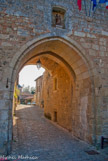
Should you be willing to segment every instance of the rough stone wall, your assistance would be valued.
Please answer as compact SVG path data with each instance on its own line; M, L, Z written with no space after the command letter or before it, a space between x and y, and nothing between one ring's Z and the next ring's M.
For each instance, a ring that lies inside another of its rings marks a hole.
M42 92L42 86L43 76L38 77L35 81L36 81L36 105L38 105L42 107L42 99L43 101Z
M31 41L37 38L39 39L47 37L54 37L54 36L63 38L67 37L79 44L87 54L83 56L87 59L87 61L91 66L91 77L93 78L92 85L94 93L94 102L93 107L95 108L94 112L96 117L94 124L96 124L95 135L99 141L101 135L108 135L108 88L107 76L108 60L108 10L103 9L106 7L98 9L95 14L93 19L88 19L84 11L84 5L81 12L78 11L77 0L69 1L71 0L54 0L41 0L37 1L33 0L0 0L0 136L1 140L0 145L0 153L3 154L9 152L11 144L12 138L12 98L10 98L12 92L14 92L10 89L11 81L11 71L15 69L10 65L14 56L14 61L12 61L16 63L17 58L16 53L22 48L26 46L26 43ZM52 6L58 6L63 7L66 11L65 29L61 29L52 27L51 22L52 24L51 17ZM7 90L6 86L7 78L9 78L9 87ZM85 85L84 82L79 81L78 86ZM76 69L77 74L80 73L79 69ZM83 104L84 100L83 100L79 103ZM83 94L83 88L82 91ZM93 116L90 117L93 118Z
M72 90L71 81L68 75L65 71L64 69L59 66L55 69L55 70L52 76L51 74L50 76L49 72L46 71L44 74L43 79L43 87L44 95L43 93L44 103L44 112L46 116L51 116L51 120L53 121L57 121L58 124L67 129L71 131L72 129L72 112L71 114L72 106ZM57 89L55 89L55 78L57 81ZM55 111L56 113L57 116L55 116ZM75 108L74 106L73 108ZM56 117L58 118L55 118Z
M76 86L71 79L71 78L67 73L64 68L57 64L56 67L54 63L53 64L54 68L55 67L51 73L51 74L47 71L44 73L43 78L43 90L44 108L44 112L46 117L50 117L52 121L57 121L58 124L72 132L72 134L81 139L89 142L92 143L92 129L93 129L91 120L92 121L91 115L92 111L89 107L90 106L91 108L91 83L89 79L90 78L83 79L85 80L81 79L78 81ZM55 77L57 80L57 88L55 91ZM55 120L55 111L57 116Z

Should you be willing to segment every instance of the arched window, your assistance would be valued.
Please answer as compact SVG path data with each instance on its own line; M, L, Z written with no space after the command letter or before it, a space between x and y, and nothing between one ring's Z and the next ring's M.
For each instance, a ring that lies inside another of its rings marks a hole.
M52 12L52 26L55 27L61 28L65 28L65 12L67 12L63 9L58 7L53 7Z

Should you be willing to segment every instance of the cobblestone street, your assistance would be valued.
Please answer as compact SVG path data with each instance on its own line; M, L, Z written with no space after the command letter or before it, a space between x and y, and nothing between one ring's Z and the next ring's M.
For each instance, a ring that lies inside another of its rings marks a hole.
M13 134L14 132L13 141L13 148L12 153L11 155L16 157L12 160L23 161L34 161L32 160L39 161L107 161L107 157L101 154L91 155L87 154L85 151L89 149L90 145L76 139L66 130L53 123L45 118L43 114L43 110L36 106L32 106L26 105L28 106L22 105L24 106L20 105L17 108L16 115L14 123L14 127ZM15 159L18 158L19 156L19 159Z

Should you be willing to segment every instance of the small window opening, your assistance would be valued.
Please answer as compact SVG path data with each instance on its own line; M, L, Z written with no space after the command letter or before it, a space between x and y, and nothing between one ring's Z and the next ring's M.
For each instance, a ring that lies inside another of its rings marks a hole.
M57 86L58 83L57 78L54 78L54 90L58 90L57 89L58 84Z
M53 7L52 12L52 26L55 27L61 28L65 28L65 10L61 8L55 7Z

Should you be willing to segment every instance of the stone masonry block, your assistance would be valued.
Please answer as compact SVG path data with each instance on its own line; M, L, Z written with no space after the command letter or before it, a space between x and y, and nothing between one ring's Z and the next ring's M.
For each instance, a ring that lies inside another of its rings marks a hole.
M87 37L92 38L96 38L96 36L92 34L89 34L88 32Z
M2 41L1 46L6 47L11 47L13 45L11 43L7 42L3 42Z
M102 35L107 36L108 36L108 32L104 31L102 31Z
M79 32L75 31L74 34L75 36L84 37L86 36L86 34L82 32Z
M94 50L99 50L99 45L97 45L93 44L92 47Z
M8 120L8 112L9 114L8 110L0 110L0 120Z
M0 39L8 39L9 37L9 35L4 34L0 34Z

